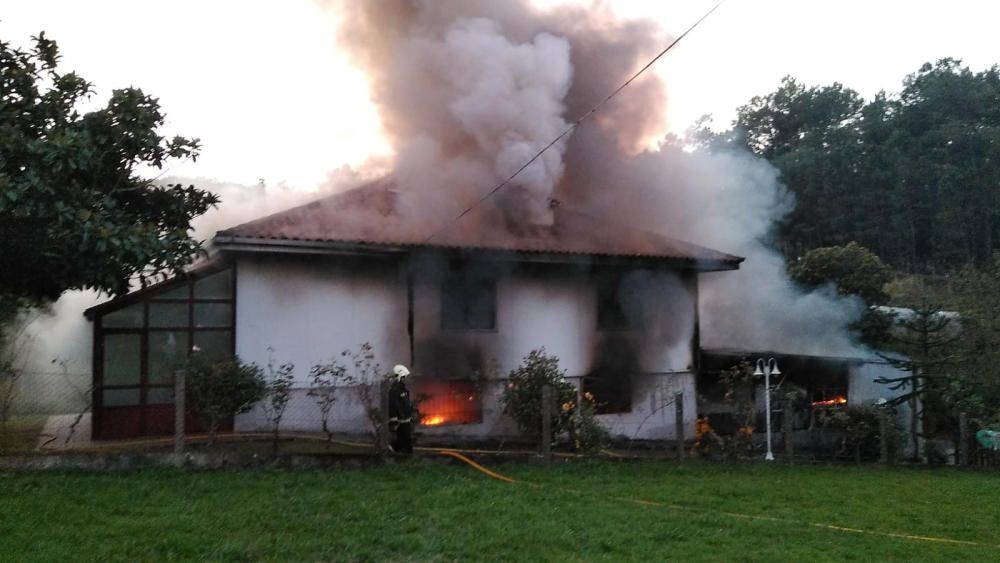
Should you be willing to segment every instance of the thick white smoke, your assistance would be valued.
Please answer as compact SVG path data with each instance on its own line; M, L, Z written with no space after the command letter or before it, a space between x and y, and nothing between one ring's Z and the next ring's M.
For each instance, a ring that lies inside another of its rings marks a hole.
M36 412L75 412L87 403L86 391L91 384L93 335L92 325L83 315L87 308L108 300L110 296L91 291L68 291L48 307L27 312L22 319L24 326L19 332L17 366L24 374L16 403L19 410ZM220 205L194 221L194 237L208 242L217 231L304 203L317 197L349 188L372 179L369 173L341 167L330 172L327 181L315 192L298 191L283 184L268 186L262 182L256 185L247 185L204 178L165 178L162 183L192 185L211 191L220 197ZM374 163L370 172L377 174L382 169Z
M478 197L502 179L508 177L566 128L564 99L570 86L571 72L569 41L543 32L522 42L505 36L499 22L484 18L457 18L442 30L422 28L399 42L391 76L392 87L406 89L402 112L409 112L406 128L408 132L398 145L397 185L403 193L420 197L414 206L439 208L444 216ZM548 209L547 202L563 173L562 146L555 146L517 177L512 187L522 187L530 222L545 222ZM455 192L435 206L427 206L427 199L441 193L441 185L457 186Z
M397 150L397 182L411 213L443 208L445 221L493 186L558 134L568 121L588 111L669 41L654 22L620 21L602 2L541 12L526 2L376 0L363 3L333 2L342 19L342 43L370 78L384 128ZM830 289L805 292L788 280L783 259L768 242L775 223L795 205L771 165L747 153L689 152L670 142L652 150L642 148L665 114L667 87L651 72L635 82L569 138L520 175L517 182L487 203L518 214L521 221L536 222L547 197L554 195L566 206L632 227L636 226L748 258L739 271L704 275L701 284L701 331L704 347L852 356L861 353L847 327L862 312L859 301L839 297ZM526 192L532 205L522 205Z

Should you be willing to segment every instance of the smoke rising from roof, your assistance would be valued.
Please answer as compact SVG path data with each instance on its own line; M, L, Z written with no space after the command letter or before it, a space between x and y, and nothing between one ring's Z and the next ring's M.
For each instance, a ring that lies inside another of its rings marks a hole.
M327 1L342 17L340 41L369 78L385 131L396 150L395 177L407 213L430 213L445 224L491 189L630 76L670 40L653 22L618 20L605 2L540 11L525 1L378 0L362 2ZM804 293L787 278L783 258L768 245L774 224L794 206L791 197L778 181L775 168L750 154L685 151L676 141L666 140L656 149L645 148L661 130L667 106L667 85L653 73L645 74L487 202L523 224L551 222L547 199L556 198L567 206L613 222L647 229L748 258L740 271L706 275L701 283L702 339L705 346L833 355L861 353L846 327L861 313L861 302L839 297L830 289Z

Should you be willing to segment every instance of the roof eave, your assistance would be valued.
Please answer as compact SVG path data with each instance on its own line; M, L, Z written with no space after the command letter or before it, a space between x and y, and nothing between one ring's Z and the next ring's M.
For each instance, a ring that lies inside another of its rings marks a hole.
M232 252L366 256L386 256L407 254L418 248L433 248L464 252L488 253L494 258L525 262L574 263L591 263L597 261L604 263L651 263L668 264L679 269L707 272L737 270L745 258L727 255L719 258L701 258L636 255L620 255L500 249L484 247L425 244L387 244L335 241L241 237L220 232L212 241L219 250Z

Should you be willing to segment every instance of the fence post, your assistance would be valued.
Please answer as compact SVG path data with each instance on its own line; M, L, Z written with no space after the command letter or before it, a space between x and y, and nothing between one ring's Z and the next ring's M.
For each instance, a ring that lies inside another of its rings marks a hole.
M542 406L541 410L542 420L542 454L544 461L549 462L551 455L551 422L552 414L551 410L552 406L552 389L550 385L544 385L542 388Z
M792 431L793 397L789 393L784 398L782 412L782 428L784 439L785 453L788 463L793 463L794 459L794 451Z
M684 415L684 404L682 391L674 394L675 414L676 456L678 460L683 460L685 456Z
M174 389L174 406L175 410L174 431L174 454L178 456L183 455L185 444L185 425L186 403L185 370L178 370L175 372Z
M885 464L889 464L889 447L888 424L888 419L885 407L881 407L878 411L880 448L880 463Z
M959 462L962 467L968 466L970 461L969 456L969 442L970 438L969 434L967 413L962 411L959 415L959 435L960 443L959 447L960 457Z

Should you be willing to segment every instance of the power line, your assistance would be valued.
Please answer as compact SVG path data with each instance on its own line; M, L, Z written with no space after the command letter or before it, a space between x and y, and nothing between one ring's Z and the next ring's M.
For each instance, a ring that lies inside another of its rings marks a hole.
M524 170L565 137L633 82L637 78L652 66L687 35L696 28L722 5L727 0L719 0L715 5L670 43L646 64L606 97L574 121L554 139L535 154L512 174L442 227L434 232L424 240L425 244L449 227L451 223L455 223L480 204L490 198L506 186Z

